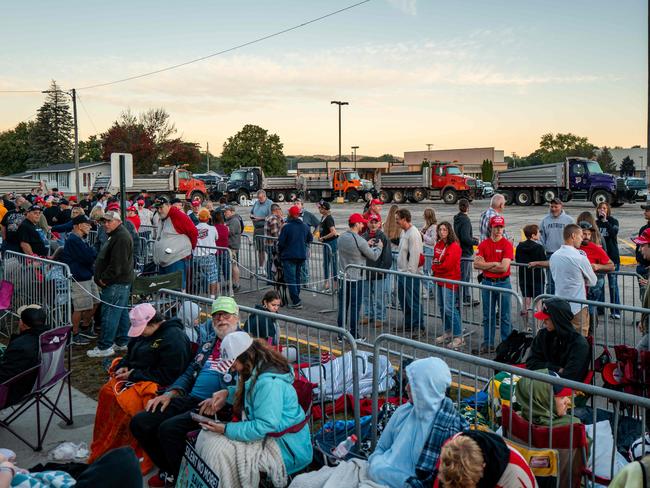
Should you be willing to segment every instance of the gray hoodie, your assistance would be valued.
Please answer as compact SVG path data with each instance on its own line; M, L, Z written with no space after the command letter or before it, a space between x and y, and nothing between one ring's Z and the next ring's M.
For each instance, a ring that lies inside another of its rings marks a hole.
M547 253L552 253L558 250L564 243L563 230L566 225L574 223L574 219L562 210L561 214L557 217L555 217L549 213L540 223L540 242Z

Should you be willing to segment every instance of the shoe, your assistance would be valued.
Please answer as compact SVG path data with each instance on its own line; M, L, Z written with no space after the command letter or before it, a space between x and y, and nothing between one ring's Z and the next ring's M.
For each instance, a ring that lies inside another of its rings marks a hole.
M239 284L237 285L233 285L233 292L237 292L241 289L241 285Z
M469 306L471 307L476 306L480 304L480 301L478 300L470 300L468 301L463 301L463 306Z
M265 276L266 273L264 268L262 267L258 267L257 272L258 275L261 276Z
M128 351L128 345L123 345L113 344L113 350L116 352L124 352Z
M621 314L616 312L610 315L610 318L616 320L620 320L621 318Z
M174 479L172 476L168 476L164 473L159 471L158 473L151 477L148 481L148 486L152 488L163 488L167 486L174 486Z
M101 349L97 347L87 351L87 356L92 358L96 358L114 356L115 352L112 346L105 349Z
M367 342L367 341L366 337L360 336L356 338L355 337L355 342L358 343L363 343Z
M367 317L363 317L360 322L363 325L369 324L373 319L371 319Z
M465 340L461 337L455 337L450 343L446 345L447 348L451 348L452 349L457 350L465 345Z
M303 306L301 302L297 304L292 304L288 305L288 308L295 309L303 309Z
M81 346L85 346L90 344L90 340L82 335L81 333L76 333L78 334L73 334L72 339L72 344L74 345Z
M80 330L78 334L82 337L89 339L95 339L99 336L93 332L93 328L91 327L87 327L89 328L80 328Z
M480 354L490 354L493 352L494 348L493 346L490 346L486 344L482 344L478 352Z
M438 345L443 344L451 340L451 334L447 333L437 337L435 341L436 344Z

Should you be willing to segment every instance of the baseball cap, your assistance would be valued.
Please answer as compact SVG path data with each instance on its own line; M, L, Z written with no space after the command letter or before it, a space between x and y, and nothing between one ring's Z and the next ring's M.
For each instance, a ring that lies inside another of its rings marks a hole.
M27 211L29 212L34 211L42 211L42 207L38 205L31 205L28 209Z
M26 305L23 305L17 309L16 313L19 318L25 310L30 309L39 309L43 308L40 305L36 304L30 304Z
M234 207L231 205L226 205L223 207L223 211L235 211Z
M127 211L130 211L137 212L137 208L134 206L132 205L127 208Z
M120 207L119 203L115 202L111 202L113 203L108 204L106 208L107 210L112 211L119 211Z
M586 221L581 221L577 224L583 229L588 230L593 230L593 226L590 222Z
M553 395L556 397L564 397L571 396L572 394L572 389L564 386L556 385L552 385L553 391ZM556 377L556 378L560 378L560 376L555 372L550 370L549 375Z
M549 201L549 204L562 205L563 203L560 198L555 197Z
M159 197L157 198L156 198L153 204L154 207L159 207L165 204L169 204L171 202L165 197Z
M60 206L61 205L69 205L69 201L67 199L63 198L59 201Z
M78 225L91 222L89 218L84 214L76 216L72 220L72 224L74 225Z
M375 213L371 213L368 217L368 221L375 220L379 222L383 221L382 220L380 215Z
M501 216L496 215L498 216L494 216L490 219L489 226L492 227L505 227L505 219Z
M370 203L372 205L383 205L383 201L377 198L373 199L372 199Z
M238 305L234 299L226 296L222 296L215 299L212 304L211 311L211 316L218 312L225 312L234 315L238 315L239 311Z
M215 365L215 369L220 372L224 373L228 371L238 357L250 348L253 343L253 341L249 334L243 331L238 331L227 334L222 341L220 351L220 358Z
M71 202L75 202L77 201L77 197L74 195L73 195L69 197L69 201Z
M357 213L353 213L352 216L351 214L348 221L350 225L358 223L364 223L364 224L368 222L361 214Z
M198 217L200 221L208 221L210 218L210 213L208 209L206 208L202 208L198 213Z
M148 303L143 303L135 306L129 313L129 317L131 325L127 335L130 337L139 337L142 333L149 322L155 315L156 311L152 305Z
M119 212L111 210L105 212L103 216L99 219L102 220L110 221L113 220L117 220L121 222L121 217Z
M639 245L650 244L650 228L646 229L644 232L636 238L631 240L636 244Z
M143 204L144 206L145 202L143 199L139 199L138 201L137 199L137 204L142 206Z
M328 202L324 200L320 200L318 204L318 206L327 210L330 210L331 208L331 204Z
M201 200L199 199L194 199L191 203L192 206L200 206L201 204Z
M177 198L173 198L170 203L173 204L179 203L183 203L181 199Z
M288 211L288 215L295 218L296 217L300 216L301 211L300 207L293 205L295 206L290 207Z

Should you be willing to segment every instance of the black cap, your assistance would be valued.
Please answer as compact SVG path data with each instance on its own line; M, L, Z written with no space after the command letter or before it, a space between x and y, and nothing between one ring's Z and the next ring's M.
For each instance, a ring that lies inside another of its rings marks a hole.
M593 226L590 222L586 221L581 221L577 224L583 229L588 230L593 230Z
M563 203L560 198L554 197L556 198L551 199L549 203L550 204L562 205Z
M90 219L84 214L74 217L72 220L73 225L77 225L87 223L91 223Z
M174 204L179 203L183 203L183 201L181 199L177 198L173 198L170 203L173 205Z
M159 207L165 204L169 204L170 203L168 199L165 197L160 197L156 198L153 204L154 207Z
M31 205L28 209L27 211L29 212L34 211L41 211L43 210L41 206L37 205Z
M66 199L64 198L59 201L59 205L69 205L69 201Z
M318 206L323 208L326 210L330 210L331 208L331 207L330 203L324 200L320 200L320 201L318 204Z

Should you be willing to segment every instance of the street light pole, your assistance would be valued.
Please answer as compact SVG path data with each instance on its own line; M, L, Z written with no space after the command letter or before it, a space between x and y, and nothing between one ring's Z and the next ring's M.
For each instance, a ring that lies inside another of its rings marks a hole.
M75 181L77 203L81 201L80 196L80 179L79 156L78 131L77 109L76 98L76 89L71 89L71 94L73 105L74 133L74 152L75 174Z
M338 145L338 162L339 178L341 174L341 159L342 155L341 146L341 105L349 105L349 102L337 101L331 101L331 104L335 104L338 105L338 134L339 138ZM342 184L339 188L339 198L341 199L343 198L342 189ZM339 203L343 203L342 201Z
M360 147L358 146L351 146L351 148L353 151L353 156L352 154L354 165L355 172L357 169L357 159L356 157L357 153L357 149Z

